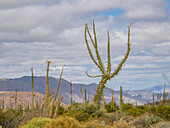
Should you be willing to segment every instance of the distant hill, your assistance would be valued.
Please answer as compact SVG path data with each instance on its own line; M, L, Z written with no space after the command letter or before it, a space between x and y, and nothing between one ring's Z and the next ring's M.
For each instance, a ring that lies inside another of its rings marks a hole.
M161 85L157 87L153 87L141 90L132 90L128 91L124 90L123 94L124 100L124 102L136 103L137 102L139 104L143 104L147 102L151 102L152 100L152 90L158 89L156 90L158 91L162 91ZM19 91L24 91L29 92L32 90L31 87L31 77L29 76L24 76L24 77L12 79L1 79L0 82L0 91L15 91L16 89ZM74 84L73 82L73 100L75 100L77 102L82 102L82 99L80 91L80 85L82 86L82 90L84 91L86 89L89 94L89 100L91 101L95 92L97 86L98 85L94 83L86 85L85 84ZM63 79L61 81L61 85L60 85L58 97L62 95L63 93L63 102L67 104L70 104L70 87L69 82ZM46 77L43 76L39 77L36 76L34 82L35 80L35 84L34 91L37 92L44 94L45 94L45 85ZM49 80L50 89L53 94L56 90L58 82L59 79L57 78L50 77ZM104 91L106 103L111 101L111 91L109 88L105 88ZM115 91L114 94L114 99L119 105L119 91ZM166 87L169 88L169 86Z
M157 85L155 86L143 89L141 90L152 92L159 93L164 91L164 85ZM167 93L168 91L170 94L170 85L166 85L166 89L165 87Z

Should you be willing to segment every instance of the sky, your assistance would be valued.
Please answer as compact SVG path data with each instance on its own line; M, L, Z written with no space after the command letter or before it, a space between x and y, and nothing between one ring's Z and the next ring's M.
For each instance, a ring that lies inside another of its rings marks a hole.
M115 70L125 54L127 49L127 26L133 22L133 27L131 27L131 34L130 41L132 44L130 54L118 75L107 82L106 86L110 87L114 86L117 90L121 85L125 89L140 89L166 83L161 74L165 73L170 80L170 0L85 0L11 0L0 0L0 78L18 78L24 76L30 76L31 74L30 68L33 67L35 76L45 76L46 74L47 60L52 61L50 68L50 76L58 78L60 74L62 65L67 65L64 69L63 78L74 83L82 83L87 84L100 82L100 78L90 78L84 73L88 71L89 75L100 75L101 73L97 67L92 61L88 53L85 42L84 34L85 24L87 23L91 33L92 33L92 22L94 18L96 30L99 51L105 66L107 65L106 59L107 45L107 31L109 30L110 34L111 50L112 73Z

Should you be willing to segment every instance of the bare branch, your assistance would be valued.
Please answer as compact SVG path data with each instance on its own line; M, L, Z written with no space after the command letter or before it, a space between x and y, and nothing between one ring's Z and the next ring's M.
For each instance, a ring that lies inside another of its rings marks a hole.
M98 75L94 76L89 75L88 72L86 72L87 76L91 78L102 77L102 75Z
M111 76L111 78L115 76L117 73L118 75L118 73L120 70L123 64L126 60L128 57L130 50L130 44L131 46L130 41L130 26L128 26L128 47L127 52L120 64L119 64L117 68L113 73Z

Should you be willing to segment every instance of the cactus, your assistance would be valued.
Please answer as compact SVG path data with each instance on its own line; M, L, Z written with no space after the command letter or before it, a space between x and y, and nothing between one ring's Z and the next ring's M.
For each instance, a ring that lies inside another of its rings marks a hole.
M83 102L84 104L84 99L83 92L80 84L80 91L82 96Z
M69 82L70 86L70 90L71 102L71 106L73 104L72 93L72 82L73 81Z
M17 110L17 90L16 88L15 100L15 110Z
M155 100L154 95L155 95L153 91L153 107L155 104Z
M59 80L57 87L57 90L56 91L51 105L50 108L49 116L52 117L53 107L57 97L60 85L63 72L65 64L64 66L63 64L62 69Z
M122 107L123 103L122 92L122 86L120 86L120 113L122 113Z
M85 88L85 103L87 103L87 99L86 90Z
M102 93L106 83L107 83L107 81L114 77L116 77L114 76L119 74L117 73L121 70L122 66L125 62L129 55L130 49L130 27L131 25L128 26L128 41L127 48L128 46L127 52L123 59L122 60L119 64L115 71L112 74L111 72L111 68L110 51L110 41L109 30L108 32L108 36L107 53L107 68L106 72L101 58L99 52L97 44L97 40L96 36L94 20L93 21L93 26L94 40L93 40L91 35L87 24L86 23L85 30L85 40L88 51L90 56L92 60L99 69L101 71L102 75L90 76L86 71L87 76L88 76L92 78L101 77L101 81L100 81L98 86L97 87L96 94L94 96L94 102L96 102L98 106L98 109L100 106L100 102ZM87 32L89 36L91 41L92 45L94 48L96 55L97 59L96 61L92 53L92 52L88 43L87 36Z
M33 113L34 109L34 96L35 98L34 91L34 77L33 68L31 68L32 78L31 84L32 86L32 101L31 110Z
M6 108L5 107L4 96L3 98L2 105L2 109Z
M111 105L112 110L114 107L114 87L112 90L112 94Z
M51 61L47 61L47 70L46 68L47 73L46 80L46 84L45 97L44 110L45 114L48 114L49 112L49 106L50 108L49 103L49 68Z

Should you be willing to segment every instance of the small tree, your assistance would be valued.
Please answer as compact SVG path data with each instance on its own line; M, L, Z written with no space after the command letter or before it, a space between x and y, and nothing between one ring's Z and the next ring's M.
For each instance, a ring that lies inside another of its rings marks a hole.
M103 90L107 81L116 76L121 69L123 64L124 64L129 55L130 49L130 27L131 25L128 26L128 38L127 51L124 57L120 63L119 64L115 71L111 73L111 68L110 51L110 39L109 32L108 30L108 35L107 52L107 70L105 70L102 60L99 53L98 47L96 34L95 29L95 24L93 19L93 27L94 41L91 35L87 24L86 23L85 30L85 40L88 51L90 56L92 60L99 69L101 71L101 75L93 76L91 76L86 72L87 75L92 78L101 77L101 81L100 81L98 86L97 87L96 94L94 96L94 103L95 101L98 105L98 107L100 107L101 95L102 97ZM94 57L90 48L87 38L87 33L91 41L92 45L94 48L96 54L97 60Z

